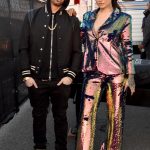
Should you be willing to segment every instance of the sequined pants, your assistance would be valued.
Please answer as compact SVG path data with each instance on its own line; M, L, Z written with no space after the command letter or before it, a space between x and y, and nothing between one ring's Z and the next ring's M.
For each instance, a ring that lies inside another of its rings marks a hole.
M98 105L100 98L101 92L103 89L104 85L107 85L106 97L108 109L108 129L106 142L99 146L99 150L120 150L121 148L122 131L123 127L124 102L125 98L124 86L126 79L125 81L124 75L106 75L102 73L98 73L94 74L88 75L86 84L85 85L84 99L83 110L81 118L81 122L79 127L77 141L77 146L76 150L95 150L94 147L94 138L96 133L95 132L96 118Z

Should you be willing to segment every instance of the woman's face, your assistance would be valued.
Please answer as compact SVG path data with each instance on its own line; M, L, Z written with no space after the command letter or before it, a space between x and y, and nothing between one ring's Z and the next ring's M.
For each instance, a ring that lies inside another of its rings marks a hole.
M102 9L109 7L112 7L112 0L96 0L96 2L99 8Z

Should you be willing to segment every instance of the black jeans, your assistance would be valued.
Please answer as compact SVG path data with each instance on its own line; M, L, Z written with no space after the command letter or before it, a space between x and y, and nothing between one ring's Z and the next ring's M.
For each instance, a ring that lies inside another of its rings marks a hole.
M33 134L35 146L37 148L45 148L46 146L47 141L46 136L46 122L49 104L50 101L52 105L52 110L54 121L54 128L56 140L55 141L55 150L67 150L67 134L68 126L66 112L68 105L68 99L70 95L70 86L66 85L63 85L57 86L58 81L60 80L53 80L49 82L41 81L36 81L38 85L37 89L33 87L33 86L29 88L29 96L31 105L33 108L32 114L33 116Z

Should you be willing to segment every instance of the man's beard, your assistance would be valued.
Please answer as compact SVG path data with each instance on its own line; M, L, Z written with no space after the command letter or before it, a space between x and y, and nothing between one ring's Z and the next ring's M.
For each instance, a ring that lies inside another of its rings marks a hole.
M57 2L54 1L53 3L52 1L53 5L54 5L58 7L61 7L63 5L64 1L62 2L58 0L55 1Z

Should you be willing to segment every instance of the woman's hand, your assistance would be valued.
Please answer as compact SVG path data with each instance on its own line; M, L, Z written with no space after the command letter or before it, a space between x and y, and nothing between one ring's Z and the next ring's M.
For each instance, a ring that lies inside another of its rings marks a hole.
M23 80L26 86L29 87L34 86L35 88L39 88L38 87L35 81L32 77L25 77Z
M62 84L67 85L71 85L73 81L70 77L63 77L59 82L57 85L60 86Z
M130 92L131 90L131 94L132 96L135 91L135 84L134 75L129 75L127 81L125 85L125 91L129 86Z
M74 8L69 8L67 11L67 12L69 15L70 16L76 16L77 14Z

